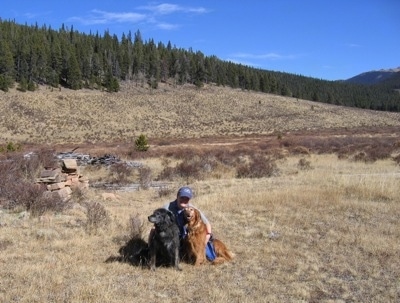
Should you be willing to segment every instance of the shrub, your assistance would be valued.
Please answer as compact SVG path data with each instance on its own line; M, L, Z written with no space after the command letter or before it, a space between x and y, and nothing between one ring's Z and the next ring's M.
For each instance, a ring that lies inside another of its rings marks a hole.
M142 238L143 233L145 228L144 223L140 218L141 217L137 214L133 215L131 215L129 219L129 234L130 238Z
M267 157L260 155L255 155L251 157L248 163L240 164L236 169L236 174L237 178L257 178L276 176L279 172L275 161L269 157Z
M225 150L218 150L215 152L215 156L216 160L226 165L232 165L237 161L237 157L236 157L230 153Z
M163 186L159 188L158 193L158 194L160 198L165 197L171 196L173 193L175 191L167 186Z
M196 159L182 161L181 163L177 165L176 170L177 174L181 177L186 179L187 183L191 183L189 181L192 179L200 180L203 178L202 174L203 168L200 160L195 158Z
M13 242L11 240L5 239L1 239L0 242L0 251L5 250L9 247L12 246Z
M152 172L150 168L145 166L143 166L139 168L139 179L140 187L143 189L147 189L150 187L152 180Z
M185 159L175 167L165 166L159 175L157 179L160 180L167 180L172 181L178 177L186 179L187 183L191 183L189 181L194 179L199 180L203 179L203 174L208 166L203 163L202 159L198 157L195 157L191 159Z
M400 164L400 154L392 157L393 161L395 161L399 166Z
M32 153L27 156L21 157L19 158L18 163L19 169L23 175L24 178L33 182L40 173L44 167L57 167L58 165L57 160L55 159L53 150L46 149L42 149L37 152Z
M135 140L135 144L136 150L141 151L147 151L149 148L148 142L146 136L142 134Z
M165 166L158 176L157 179L158 180L164 180L173 181L177 174L176 171L175 167Z
M307 148L303 146L297 146L295 147L291 150L292 154L296 155L300 154L304 155L308 155L310 154L310 150Z
M117 162L119 163L115 163L110 166L110 172L109 176L111 177L111 182L114 183L118 183L125 184L129 183L129 178L132 174L133 173L133 169L124 162Z
M4 75L0 74L0 90L4 90L2 91L7 92L10 90L8 89L13 87L13 81L12 77L8 76L9 75Z
M382 151L375 151L372 150L368 151L360 151L353 155L353 160L357 162L361 161L362 162L368 163L372 163L378 160L379 159L384 159L389 157L390 155L383 153L380 152Z
M34 216L42 214L47 211L60 211L68 205L59 198L52 196L51 198L44 195L46 189L44 186L34 183L43 166L53 166L57 163L51 150L41 150L41 151L29 154L29 156L22 156L20 153L10 152L7 161L0 161L0 196L6 200L4 207L12 209L19 208L23 208L31 212Z
M29 205L28 209L32 215L38 217L42 215L47 212L60 212L67 208L70 204L62 200L62 198L55 195L48 195L44 194L47 192L42 192L41 194L37 196L33 203Z
M12 152L19 151L21 148L22 147L18 144L14 144L13 142L9 142L6 147L6 151L8 152Z
M354 155L353 156L353 160L357 162L359 161L368 162L368 160L367 153L365 152L358 152Z
M86 230L89 234L90 233L96 232L99 228L103 227L109 224L111 220L109 215L105 208L101 203L97 202L86 202L87 214Z
M369 150L368 151L368 157L372 160L370 161L375 161L380 160L387 159L391 157L391 153L393 149L393 147L385 144L380 144L382 145L371 146Z
M12 209L14 208L21 207L26 209L30 207L30 205L34 203L35 199L41 195L45 191L39 187L35 186L30 182L29 182L23 177L23 173L21 169L21 165L22 159L19 157L13 157L15 158L10 158L6 161L0 161L0 196L6 200L5 207Z
M5 207L10 209L14 209L21 208L28 210L28 211L34 209L34 206L38 200L42 197L45 190L43 187L21 180L17 181L11 178L2 178L2 181L0 185L0 196L6 200Z
M305 159L306 158L301 158L298 163L298 165L297 165L300 170L308 170L312 169L311 162Z
M79 187L74 188L74 189L72 192L71 198L71 202L77 203L80 204L84 202L88 197L87 196L87 190L82 188L78 186Z

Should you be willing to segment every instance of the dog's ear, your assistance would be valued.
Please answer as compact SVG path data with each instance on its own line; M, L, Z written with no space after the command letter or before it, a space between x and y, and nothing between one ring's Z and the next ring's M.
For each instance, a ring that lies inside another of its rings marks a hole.
M197 222L200 218L200 214L198 210L196 209L193 210L195 221Z

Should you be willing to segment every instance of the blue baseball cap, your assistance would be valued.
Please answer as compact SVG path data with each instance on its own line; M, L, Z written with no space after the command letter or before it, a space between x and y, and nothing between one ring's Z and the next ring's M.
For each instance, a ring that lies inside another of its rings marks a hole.
M193 197L193 193L190 187L181 187L178 191L178 192L177 196L180 197L186 197L190 199Z

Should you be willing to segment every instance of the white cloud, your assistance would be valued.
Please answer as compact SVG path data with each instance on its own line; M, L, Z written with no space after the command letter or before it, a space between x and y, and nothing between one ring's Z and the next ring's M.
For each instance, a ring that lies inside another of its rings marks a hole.
M180 27L179 25L166 23L158 23L156 24L157 28L165 30L174 30Z
M179 13L191 13L202 14L208 11L202 7L188 7L167 3L162 4L137 7L137 10L148 11L147 13L129 12L112 12L93 9L88 16L77 16L69 18L68 21L73 22L78 22L85 25L103 24L122 23L129 23L133 24L142 23L146 23L151 24L159 29L166 30L174 30L182 26L166 21L158 20L164 16Z
M69 21L76 21L86 25L97 24L120 23L137 23L142 21L146 19L146 14L141 14L129 12L116 13L112 12L108 12L94 9L89 16L85 17L75 17L69 18Z
M162 14L160 15L170 14L179 11L183 10L182 9L180 6L173 4L163 3L165 4L161 4L153 6L149 6L141 7L142 8L150 11L155 14Z
M39 13L34 13L28 12L23 14L23 16L24 16L29 19L37 19L41 17L51 15L52 12L50 11L43 11Z
M161 15L165 15L174 13L178 12L191 13L196 13L200 14L208 12L206 11L208 10L202 7L186 7L168 3L162 3L164 4L143 6L139 7L139 9L148 10L150 11L154 14Z
M108 12L97 10L93 10L92 12L98 14L108 20L112 22L112 21L121 22L127 22L134 23L139 22L145 19L147 15L129 12L117 13Z

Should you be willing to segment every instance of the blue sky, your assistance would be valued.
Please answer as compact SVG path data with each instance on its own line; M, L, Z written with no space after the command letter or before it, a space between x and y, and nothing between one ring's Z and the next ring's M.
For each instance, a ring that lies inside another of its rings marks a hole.
M0 15L3 20L14 20L18 23L31 25L37 22L39 26L44 24L58 30L62 24L80 32L88 32L103 34L105 30L120 37L124 33L140 31L144 40L154 39L155 42L171 43L177 47L199 51L208 56L214 55L221 59L252 66L263 69L285 72L329 80L346 79L366 71L400 67L400 0L250 0L246 1L222 0L177 0L155 1L104 0L32 1L13 0L2 1Z

